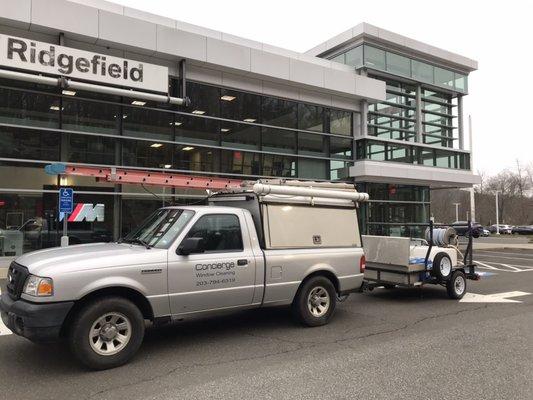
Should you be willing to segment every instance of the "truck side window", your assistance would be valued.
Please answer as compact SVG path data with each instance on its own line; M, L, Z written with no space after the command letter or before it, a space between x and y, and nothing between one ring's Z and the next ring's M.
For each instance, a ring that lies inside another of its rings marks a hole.
M200 237L204 239L205 247L206 252L243 251L243 244L241 230L239 220L236 215L228 214L213 214L201 217L195 224L188 233L186 237Z

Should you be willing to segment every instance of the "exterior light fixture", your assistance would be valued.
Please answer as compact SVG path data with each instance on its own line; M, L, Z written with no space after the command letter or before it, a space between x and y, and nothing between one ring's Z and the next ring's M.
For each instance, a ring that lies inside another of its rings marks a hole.
M228 101L232 101L236 98L235 96L225 95L221 97L221 100Z
M71 96L75 96L77 92L76 91L68 90L62 90L62 94L65 95Z
M242 121L247 122L251 123L256 122L256 119L251 118L247 118Z
M146 102L142 101L135 100L131 102L132 105L141 106L147 105L146 104Z
M201 115L205 114L205 111L201 110L194 110L193 109L192 114Z
M188 146L186 147L185 147L181 150L185 151L189 151L194 150L194 147Z
M155 148L159 148L163 146L163 144L159 143L154 143L149 147Z

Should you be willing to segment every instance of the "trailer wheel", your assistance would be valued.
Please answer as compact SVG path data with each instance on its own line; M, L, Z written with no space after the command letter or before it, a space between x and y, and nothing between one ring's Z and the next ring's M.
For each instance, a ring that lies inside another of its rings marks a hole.
M453 271L452 264L450 257L446 253L442 252L441 253L437 253L433 261L432 273L434 277L440 280L448 280L452 274Z
M333 313L336 305L336 291L334 286L330 280L322 276L315 276L305 281L299 289L292 304L292 311L297 320L303 324L312 327L319 326L327 324Z
M460 270L456 270L452 275L451 279L448 280L446 284L448 296L452 299L461 299L466 292L467 288L466 276L464 272Z
M100 370L112 368L125 364L135 355L143 340L145 327L143 315L134 303L121 297L105 297L89 303L79 311L72 322L69 331L69 342L72 353L80 362L91 369Z

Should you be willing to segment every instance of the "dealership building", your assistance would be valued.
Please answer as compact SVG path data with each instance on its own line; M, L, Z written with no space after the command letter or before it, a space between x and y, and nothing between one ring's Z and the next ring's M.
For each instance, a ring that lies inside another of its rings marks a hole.
M109 167L150 172L180 173L241 179L275 178L355 182L359 190L369 192L371 201L362 207L360 215L364 233L418 237L430 216L430 191L445 188L469 188L479 180L472 171L471 144L463 119L463 97L468 94L468 74L477 69L476 61L365 23L359 24L303 54L100 0L3 0L0 15L0 257L8 258L26 251L59 244L61 225L58 216L58 187L73 187L78 208L86 210L69 223L70 235L80 242L118 239L159 206L203 201L206 191L96 181L93 177L47 175L45 166L56 162L76 166Z

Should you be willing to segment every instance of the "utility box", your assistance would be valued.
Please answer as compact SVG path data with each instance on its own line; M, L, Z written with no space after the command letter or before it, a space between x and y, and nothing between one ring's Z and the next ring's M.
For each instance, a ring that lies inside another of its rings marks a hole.
M16 230L0 230L0 256L5 257L13 257L17 256L22 255L23 251L23 247L24 237L23 232Z

